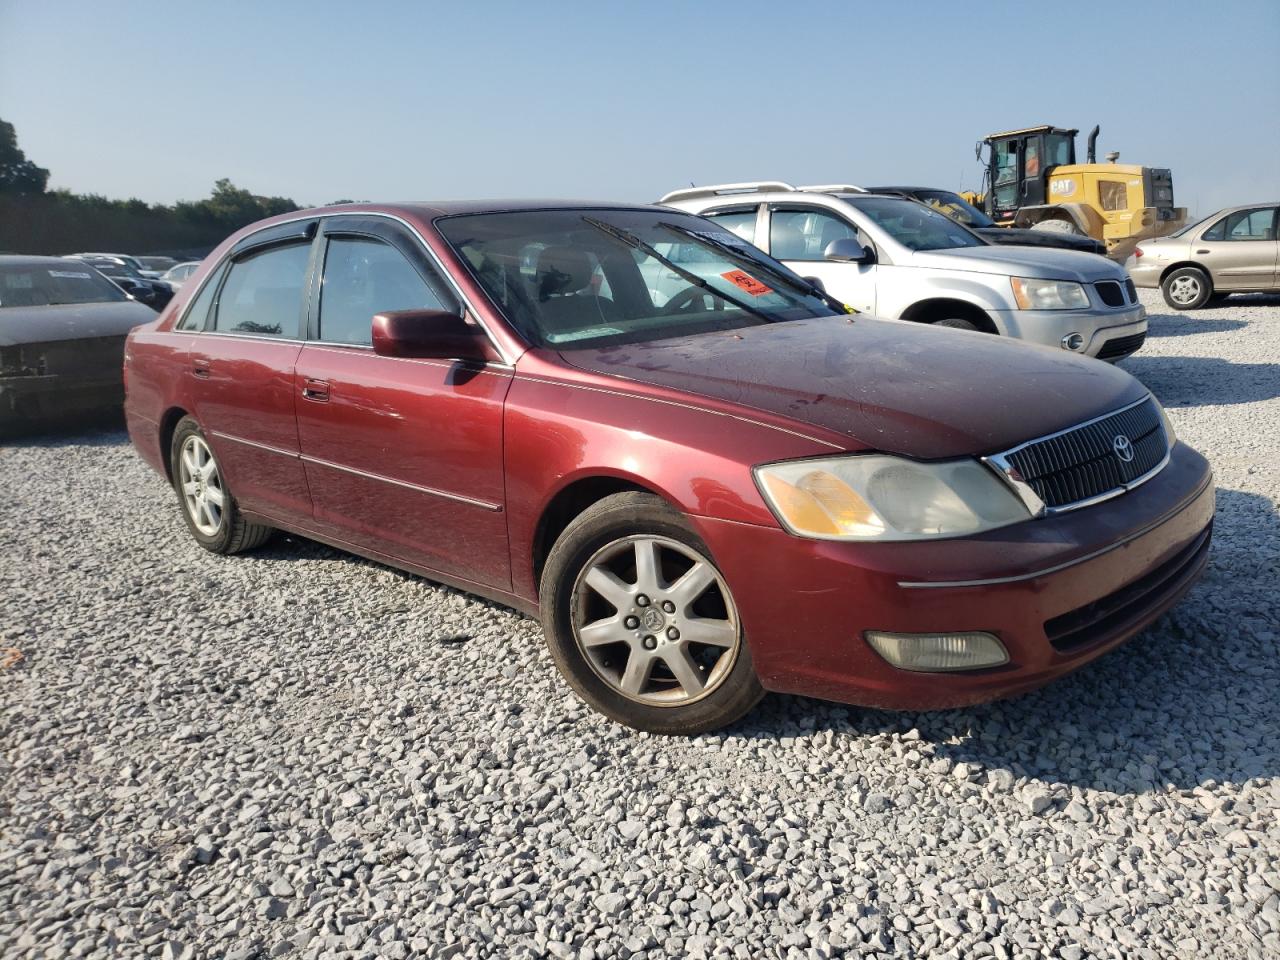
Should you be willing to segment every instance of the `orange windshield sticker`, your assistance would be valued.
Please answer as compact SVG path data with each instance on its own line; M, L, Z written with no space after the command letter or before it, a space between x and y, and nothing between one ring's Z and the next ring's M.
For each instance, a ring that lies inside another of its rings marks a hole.
M746 292L757 297L773 292L770 288L748 274L741 270L734 270L721 274L722 278L727 280Z

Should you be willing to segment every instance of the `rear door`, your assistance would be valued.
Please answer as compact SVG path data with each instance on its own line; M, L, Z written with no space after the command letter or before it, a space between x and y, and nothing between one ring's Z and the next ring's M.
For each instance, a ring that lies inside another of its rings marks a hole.
M864 264L826 261L823 253L831 242L837 239L851 238L874 248L873 242L861 232L855 224L830 210L799 204L771 205L768 221L768 253L802 276L819 279L829 294L860 312L876 313L878 267L876 263Z
M294 365L302 346L302 335L317 220L274 227L252 236L239 245L198 296L192 312L207 302L207 312L192 323L200 329L193 337L188 362L194 413L209 439L241 509L284 520L310 521L311 500L301 462L295 412Z
M1215 289L1219 291L1268 289L1276 285L1277 259L1280 252L1276 231L1277 207L1267 206L1235 211L1224 216L1204 231L1192 246L1192 257L1210 269Z
M302 457L315 509L315 523L325 535L456 578L505 589L510 586L502 448L502 407L514 371L504 364L376 356L371 347L372 316L378 312L423 308L461 310L458 299L416 237L395 221L379 217L337 216L324 220L308 339L297 361L295 392Z

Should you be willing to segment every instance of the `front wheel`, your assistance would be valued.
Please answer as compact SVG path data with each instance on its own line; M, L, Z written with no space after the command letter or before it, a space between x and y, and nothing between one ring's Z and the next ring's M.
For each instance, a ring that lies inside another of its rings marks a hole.
M975 332L979 329L975 324L968 320L960 318L943 318L932 323L933 326L953 329L973 331Z
M1207 303L1213 294L1212 284L1208 275L1202 270L1196 267L1184 267L1173 271L1164 278L1161 284L1162 293L1166 303L1172 308L1180 310L1198 309Z
M743 717L765 694L756 676L731 590L706 548L677 511L653 495L629 491L607 497L586 510L567 527L549 554L540 589L542 619L549 647L558 668L575 692L597 711L632 728L660 734L694 735L723 727Z
M239 511L212 450L194 418L187 416L180 421L175 429L171 445L171 474L182 508L183 516L191 533L200 545L214 553L229 554L248 550L260 545L269 538L273 528L246 521Z

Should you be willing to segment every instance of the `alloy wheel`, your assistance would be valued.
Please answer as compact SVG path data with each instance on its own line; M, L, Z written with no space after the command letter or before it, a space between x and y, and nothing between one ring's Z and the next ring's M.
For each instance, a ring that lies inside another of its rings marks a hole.
M1194 302L1201 295L1201 284L1194 276L1185 275L1176 278L1170 283L1169 294L1172 299L1181 304Z
M185 507L196 529L205 536L215 536L223 524L226 496L215 460L210 449L204 439L196 434L187 438L182 446L179 458L179 481Z
M656 706L682 706L709 695L727 678L737 658L742 642L737 612L726 583L708 558L688 546L666 537L644 535L618 539L598 551L583 567L575 583L571 619L575 640L595 672L614 690L632 700Z

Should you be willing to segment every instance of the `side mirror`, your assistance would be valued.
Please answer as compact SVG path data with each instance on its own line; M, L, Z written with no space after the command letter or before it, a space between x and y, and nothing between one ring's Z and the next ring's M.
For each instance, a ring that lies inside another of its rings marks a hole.
M459 314L442 310L419 309L378 313L372 319L372 345L375 353L384 356L408 358L487 361L494 358L493 350L483 331Z
M875 251L869 246L865 246L852 238L840 238L832 241L826 248L824 252L824 259L828 261L867 264L872 264L876 262Z
M819 291L825 293L826 289L824 284L821 278L814 276L807 276L802 278Z

